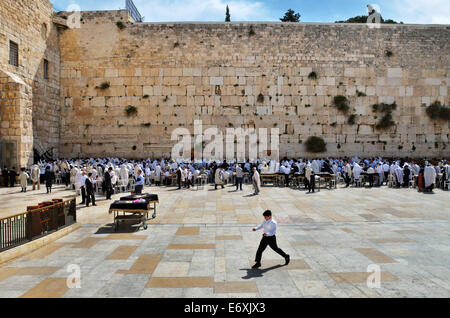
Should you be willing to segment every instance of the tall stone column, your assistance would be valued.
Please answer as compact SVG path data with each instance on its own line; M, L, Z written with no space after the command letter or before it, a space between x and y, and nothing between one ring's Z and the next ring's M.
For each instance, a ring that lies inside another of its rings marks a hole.
M31 165L33 161L33 138L32 115L32 88L28 85L18 76L8 72L0 70L0 140L2 144L2 163L10 168L14 166L17 169Z

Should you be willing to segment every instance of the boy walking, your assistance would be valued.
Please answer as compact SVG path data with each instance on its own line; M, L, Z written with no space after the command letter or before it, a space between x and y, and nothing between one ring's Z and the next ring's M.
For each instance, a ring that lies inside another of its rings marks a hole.
M268 245L276 252L282 256L285 260L285 265L288 265L291 257L278 247L276 241L276 235L275 237L277 226L277 222L272 219L272 214L270 210L266 210L263 214L265 221L263 222L255 228L251 230L255 231L263 228L264 233L257 251L255 259L255 265L251 268L255 269L261 267L261 260L262 254Z

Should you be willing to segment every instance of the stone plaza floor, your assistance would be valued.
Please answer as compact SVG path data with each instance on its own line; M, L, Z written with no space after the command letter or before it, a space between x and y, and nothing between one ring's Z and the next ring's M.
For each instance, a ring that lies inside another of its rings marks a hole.
M250 297L450 297L450 192L438 189L432 194L418 193L416 189L366 188L351 188L325 189L310 195L303 190L269 186L263 187L259 196L252 196L252 187L244 184L244 191L235 191L232 185L215 191L213 186L207 185L202 189L178 190L172 187L145 187L143 192L158 193L157 217L149 221L147 230L124 224L116 234L112 228L112 215L108 213L110 202L98 194L96 207L77 207L77 218L82 227L58 240L25 256L0 265L0 297ZM20 194L20 188L0 188L0 217L26 210L26 206L53 198L67 198L74 195L74 191L66 190L58 184L51 195L43 194L45 188ZM277 237L278 246L291 256L291 263L285 267L283 258L268 248L264 251L261 269L251 269L262 232L252 232L252 228L263 221L262 212L269 208L278 224ZM69 288L67 282L72 264L80 267L81 288ZM372 264L379 265L381 282L379 288L369 288L367 282ZM115 193L113 200L124 195Z

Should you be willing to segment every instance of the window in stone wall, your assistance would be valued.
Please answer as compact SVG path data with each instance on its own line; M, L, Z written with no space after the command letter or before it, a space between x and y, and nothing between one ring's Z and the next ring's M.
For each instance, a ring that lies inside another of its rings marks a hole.
M10 60L9 62L11 65L18 66L18 44L12 41L10 41Z
M48 60L44 59L43 62L43 73L44 79L48 79L49 78L48 73L49 64Z

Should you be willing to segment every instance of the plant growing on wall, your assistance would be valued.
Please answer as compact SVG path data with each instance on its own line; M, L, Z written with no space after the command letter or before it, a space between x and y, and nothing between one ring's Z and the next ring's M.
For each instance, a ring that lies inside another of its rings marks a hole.
M379 112L377 111L384 113L384 114L379 121L375 127L377 128L375 129L387 129L395 125L395 121L394 123L392 116L392 113L397 107L395 100L393 103L389 104L385 103L375 104L372 107L373 112Z
M340 111L344 113L346 113L349 109L348 100L345 96L341 95L340 95L333 97L333 103L336 108Z
M138 111L137 112L137 107L130 105L125 109L125 112L127 116L137 115Z
M119 29L122 30L126 27L124 23L122 21L118 21L116 24Z
M355 124L356 114L351 114L348 118L348 123L349 125L353 125Z
M380 120L376 126L377 129L386 129L390 127L395 125L395 123L392 119L392 115L389 111L389 113L385 114Z
M264 102L264 97L261 92L257 97L257 102L260 103Z
M386 50L385 52L385 56L388 57L389 57L393 56L393 52L390 50Z
M362 97L367 95L365 93L358 90L356 90L356 93L358 97Z
M426 110L426 113L430 119L435 120L444 120L449 121L450 119L450 107L446 107L445 105L442 105L440 101L436 101L430 105Z
M104 82L99 86L97 86L95 87L103 90L104 90L109 88L110 86L110 82L108 81Z
M309 73L308 78L308 79L315 80L317 79L317 73L313 71Z
M324 140L320 137L314 136L310 136L305 143L306 149L309 152L318 153L325 152L326 150L326 144Z

